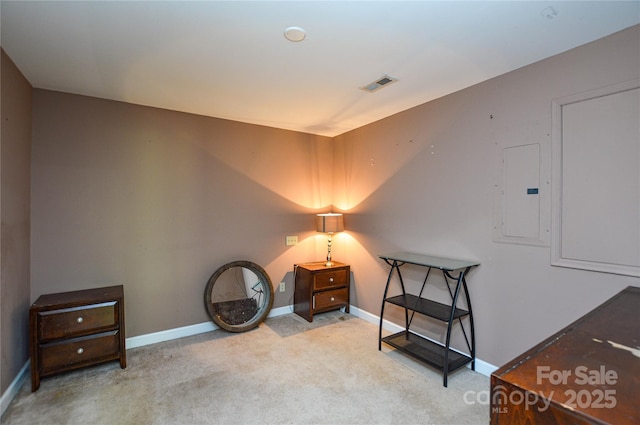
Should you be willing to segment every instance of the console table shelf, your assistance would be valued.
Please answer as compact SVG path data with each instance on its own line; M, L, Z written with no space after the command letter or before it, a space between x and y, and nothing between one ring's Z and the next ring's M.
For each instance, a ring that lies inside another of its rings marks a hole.
M426 315L445 322L450 321L452 306L416 296L411 294L405 294L392 297L386 299L387 302L403 307L421 314ZM457 319L463 317L469 314L467 310L456 308L452 318Z
M444 360L446 347L442 345L411 332L404 331L382 338L382 341L401 351L438 369L445 370ZM454 351L450 351L448 358L446 371L451 372L467 364L473 360L470 356Z
M476 262L431 256L402 252L379 256L391 267L386 284L381 308L379 332L379 351L383 342L443 372L443 384L446 388L449 373L471 363L471 368L475 370L475 336L472 310L465 277L472 267L480 264ZM423 337L409 329L416 313L447 323L445 343L436 342ZM422 297L432 268L441 270L451 297L451 304L446 304ZM382 331L384 312L387 303L402 307L405 312L405 330L382 338ZM407 293L400 269L405 263L427 268L427 273L418 295ZM467 354L453 349L450 345L454 321L459 322L469 353ZM395 271L398 277L401 291L400 295L388 296L390 284ZM461 292L465 295L466 309L457 307ZM464 318L468 318L468 335L463 322ZM455 289L451 291L450 280L455 281Z

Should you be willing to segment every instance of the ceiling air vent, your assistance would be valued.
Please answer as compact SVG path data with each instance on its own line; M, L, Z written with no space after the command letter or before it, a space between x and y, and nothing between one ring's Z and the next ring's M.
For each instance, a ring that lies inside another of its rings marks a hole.
M384 75L384 76L371 83L360 88L363 90L369 92L374 92L399 80L388 75Z

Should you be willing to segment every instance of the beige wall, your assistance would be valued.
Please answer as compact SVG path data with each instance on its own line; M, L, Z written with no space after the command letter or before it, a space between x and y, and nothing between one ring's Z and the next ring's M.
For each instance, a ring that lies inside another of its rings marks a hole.
M314 230L314 212L330 208L332 184L332 142L329 138L81 96L35 89L33 114L32 283L32 299L42 294L123 283L125 290L126 333L128 337L210 321L204 306L204 290L208 279L217 268L230 261L251 260L265 268L276 288L281 280L288 283L285 293L276 292L274 307L290 305L293 294L291 276L294 263L322 259L322 239ZM298 235L301 243L293 247L285 247L285 235Z
M0 264L0 340L1 362L0 393L3 394L28 359L28 309L30 302L30 167L31 141L31 86L2 49L1 53L1 131L0 217L1 221L0 240L1 247Z
M388 267L376 254L403 250L480 260L482 265L470 273L468 281L475 315L479 358L495 365L501 365L582 315L628 285L640 285L639 278L550 266L550 248L493 242L496 186L500 178L500 161L502 148L537 143L541 145L541 176L550 176L551 108L553 99L640 78L640 26L630 29L387 118L335 138L335 181L347 183L334 189L334 203L349 212L351 237L345 244L356 281L353 299L360 308L378 315ZM540 189L542 215L548 218L551 214L550 185L543 179ZM424 323L425 332L435 337L441 337L441 329ZM442 290L430 289L433 296L446 299L450 296ZM396 311L394 322L402 323L403 315ZM422 278L416 271L413 278Z

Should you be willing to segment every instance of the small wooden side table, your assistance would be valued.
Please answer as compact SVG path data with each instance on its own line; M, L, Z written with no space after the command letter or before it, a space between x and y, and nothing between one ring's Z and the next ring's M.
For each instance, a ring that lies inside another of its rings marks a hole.
M295 284L294 301L294 312L312 323L314 314L344 308L346 313L349 313L350 273L350 266L339 262L333 262L333 266L326 266L324 262L305 263L294 265Z
M119 360L121 368L126 368L124 302L123 285L53 294L42 295L30 306L30 345L32 392L39 388L41 378L47 376L109 361Z

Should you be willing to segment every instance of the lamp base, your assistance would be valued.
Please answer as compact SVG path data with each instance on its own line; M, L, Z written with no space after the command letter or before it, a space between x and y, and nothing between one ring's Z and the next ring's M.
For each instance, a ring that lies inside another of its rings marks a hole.
M328 236L328 245L327 256L325 264L326 267L330 267L334 265L333 264L331 256L332 234L333 233L329 233Z

